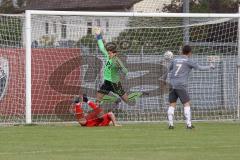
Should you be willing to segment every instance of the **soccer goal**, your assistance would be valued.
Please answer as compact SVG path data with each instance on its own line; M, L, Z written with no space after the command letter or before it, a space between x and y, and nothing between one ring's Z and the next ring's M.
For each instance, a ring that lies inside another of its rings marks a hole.
M142 91L149 93L138 99L133 105L128 105L122 102L118 104L107 103L102 105L105 111L112 110L120 121L159 121L166 120L166 113L168 105L168 95L169 85L162 80L162 76L166 73L169 61L164 59L163 54L167 51L172 51L175 56L179 54L182 46L187 43L194 49L192 58L200 64L214 63L216 67L215 71L192 72L189 82L189 91L192 103L192 120L230 120L239 118L239 90L240 78L239 68L240 62L239 58L240 48L239 34L240 26L239 22L240 14L219 14L147 13L117 12L81 12L59 11L26 11L25 16L18 16L0 15L0 66L1 72L0 87L0 123L27 123L70 122L74 121L74 112L71 105L73 96L85 93L94 101L99 86L102 82L102 70L104 66L103 56L98 49L93 28L98 27L102 28L104 42L115 42L118 46L119 56L130 71L123 81L123 86L127 93ZM175 116L177 120L183 120L183 108L179 103Z

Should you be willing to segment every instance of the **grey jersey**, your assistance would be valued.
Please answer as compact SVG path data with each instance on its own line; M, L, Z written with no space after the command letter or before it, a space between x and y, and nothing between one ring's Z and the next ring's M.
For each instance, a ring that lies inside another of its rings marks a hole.
M169 75L171 87L174 89L184 89L187 87L188 79L190 73L192 69L201 70L208 70L212 67L208 66L201 66L186 56L185 55L181 55L177 57L171 62L171 63L169 67L169 71L170 75Z

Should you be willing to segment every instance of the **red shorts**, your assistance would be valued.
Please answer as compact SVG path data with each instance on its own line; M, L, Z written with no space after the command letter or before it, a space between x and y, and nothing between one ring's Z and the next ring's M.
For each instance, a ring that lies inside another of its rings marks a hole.
M84 126L88 127L99 126L108 126L110 124L111 120L111 118L108 113L106 114L105 114L100 118L93 119L91 120L87 120L86 124Z

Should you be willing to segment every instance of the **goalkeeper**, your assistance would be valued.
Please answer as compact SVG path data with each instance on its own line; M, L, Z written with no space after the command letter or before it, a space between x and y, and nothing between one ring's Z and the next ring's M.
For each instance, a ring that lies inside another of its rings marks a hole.
M138 92L133 93L128 96L125 92L122 86L120 80L120 76L122 72L126 77L128 71L121 61L118 57L117 49L117 45L116 44L111 42L106 44L106 46L104 46L103 40L100 28L95 28L95 33L97 38L97 42L100 50L103 54L106 61L106 63L104 67L104 82L97 93L97 104L99 104L103 100L104 96L109 94L109 92L112 92L120 96L123 101L127 103L130 101L128 100L134 100L139 97L144 93Z
M173 60L172 61L169 67L170 79L171 89L170 87L169 99L170 107L169 105L168 111L169 129L174 129L173 122L174 112L176 105L177 99L179 98L184 106L184 114L186 121L186 128L189 129L195 128L194 127L191 122L191 114L190 103L190 99L189 95L187 91L187 83L190 71L194 69L203 71L213 69L216 67L211 64L208 66L201 66L195 62L190 59L190 57L192 54L191 47L187 45L183 47L182 51L182 55L178 56ZM166 74L164 78L166 81Z
M115 115L111 112L104 114L101 108L97 106L94 102L88 100L87 96L85 95L83 95L83 99L82 97L83 102L87 103L93 110L92 112L86 115L84 113L81 106L80 99L81 98L77 97L74 99L75 107L75 112L76 118L78 122L81 126L91 127L98 126L109 126L109 125L112 121L113 126L122 126L118 124L117 125Z

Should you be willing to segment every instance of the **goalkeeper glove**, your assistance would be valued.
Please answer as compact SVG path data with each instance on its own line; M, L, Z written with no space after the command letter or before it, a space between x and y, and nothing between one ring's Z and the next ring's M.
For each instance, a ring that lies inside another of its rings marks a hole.
M94 29L93 27L93 32L95 33L97 37L96 36L97 40L98 40L102 39L101 30L99 27L95 27Z
M86 94L83 94L83 102L87 102L86 103L88 102L88 98Z
M101 35L101 29L98 27L94 27L93 30L93 32L97 35Z

